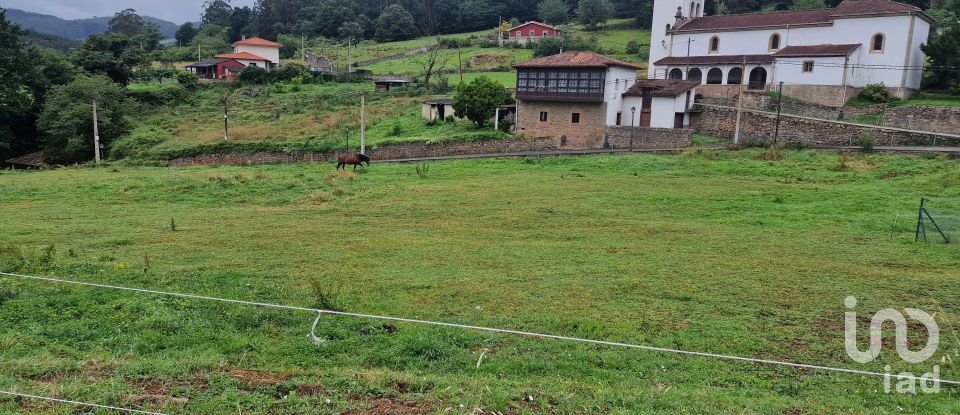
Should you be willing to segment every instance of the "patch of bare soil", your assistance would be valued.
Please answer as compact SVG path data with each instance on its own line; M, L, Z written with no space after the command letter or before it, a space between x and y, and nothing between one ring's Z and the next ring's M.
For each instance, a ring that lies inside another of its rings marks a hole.
M390 399L377 399L368 402L368 408L351 410L343 413L345 415L408 415L431 414L435 413L433 405L428 402L420 401L398 401Z
M278 385L284 383L286 380L286 376L279 374L267 372L237 368L230 368L227 372L228 376L248 385L253 386Z

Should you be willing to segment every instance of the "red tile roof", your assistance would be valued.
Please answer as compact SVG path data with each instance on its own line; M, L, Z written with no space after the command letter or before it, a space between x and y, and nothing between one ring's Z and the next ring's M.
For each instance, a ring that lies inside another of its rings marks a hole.
M232 43L235 47L239 45L256 46L283 47L283 45L279 43L270 41L259 37L253 37L242 40Z
M254 60L259 61L265 61L269 62L269 60L265 58L246 52L239 53L235 53L216 55L216 58L229 59Z
M930 21L929 17L922 13L921 9L913 6L889 0L845 0L833 9L763 12L726 15L707 16L691 19L677 26L673 31L683 32L745 29L807 25L830 24L834 19L878 15L903 14L917 14Z
M625 96L643 96L644 89L652 89L652 96L659 97L675 97L693 89L700 85L700 81L661 79L647 79L645 80L638 80L628 91L623 94Z
M518 63L513 65L516 68L538 68L561 67L592 68L606 68L614 66L623 67L633 69L641 69L639 66L595 53L591 52L567 52L559 54L540 58Z
M787 46L773 55L776 57L819 57L842 56L847 56L859 48L862 44L823 44L819 45L797 46Z
M913 13L920 12L920 8L910 5L887 0L845 0L835 7L831 12L830 16L841 17L845 17L861 15Z
M527 22L511 28L510 31L512 31L528 25L534 24L559 31L561 30L555 27L541 22L535 21L529 21Z
M675 57L666 57L654 62L654 65L669 65L673 66L680 65L701 65L724 64L742 64L746 58L746 63L755 64L760 64L771 63L775 60L773 55L707 55L707 56Z
M678 32L705 31L727 29L740 29L770 27L777 27L791 25L803 25L828 24L832 21L830 17L831 9L820 9L816 10L788 11L748 13L740 14L707 16L691 19L680 25L674 30Z

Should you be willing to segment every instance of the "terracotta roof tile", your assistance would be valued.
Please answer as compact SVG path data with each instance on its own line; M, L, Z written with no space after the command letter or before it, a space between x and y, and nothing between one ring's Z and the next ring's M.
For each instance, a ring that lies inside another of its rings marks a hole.
M216 58L229 59L255 60L258 61L268 61L270 60L247 52L242 52L240 53L235 53L216 55Z
M792 11L783 11L748 13L727 15L705 16L688 20L674 28L675 32L685 32L742 29L804 25L828 24L838 18L873 15L900 14L922 14L921 9L913 6L889 0L845 0L833 9L823 9Z
M652 89L652 95L659 97L674 97L693 89L700 85L699 81L683 80L659 79L648 79L644 80L638 80L628 91L623 94L625 96L642 96L644 89Z
M565 67L600 68L607 68L612 66L616 66L634 69L641 69L639 66L595 53L591 52L567 52L559 54L540 58L518 63L513 65L516 68L532 68Z
M744 62L744 58L746 58L746 63L753 64L760 64L771 63L775 60L773 55L708 55L706 56L676 57L666 57L654 62L654 65L701 65L724 64L740 64Z
M263 46L278 47L282 47L283 45L279 43L270 41L259 37L253 37L235 42L233 46L243 45L252 46Z
M816 57L821 56L825 57L834 56L847 56L859 48L861 44L823 44L819 45L795 46L787 46L773 55L776 57Z

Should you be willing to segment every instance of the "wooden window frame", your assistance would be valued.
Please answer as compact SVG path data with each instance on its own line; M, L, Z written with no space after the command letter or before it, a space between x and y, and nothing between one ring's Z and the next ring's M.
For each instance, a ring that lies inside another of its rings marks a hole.
M880 54L884 53L885 47L887 43L886 40L886 34L878 32L874 34L870 37L870 53ZM878 49L875 48L876 42L877 37L880 37L881 41L881 47Z

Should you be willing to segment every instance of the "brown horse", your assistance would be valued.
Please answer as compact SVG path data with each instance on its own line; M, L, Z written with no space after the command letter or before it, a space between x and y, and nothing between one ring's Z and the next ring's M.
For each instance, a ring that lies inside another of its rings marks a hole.
M345 171L347 165L353 165L354 172L359 164L362 168L365 162L368 168L371 160L369 156L362 154L356 153L358 154L354 154L340 155L338 158L337 171L342 167Z

